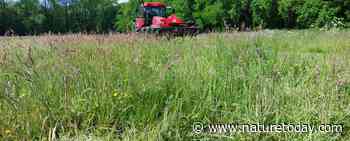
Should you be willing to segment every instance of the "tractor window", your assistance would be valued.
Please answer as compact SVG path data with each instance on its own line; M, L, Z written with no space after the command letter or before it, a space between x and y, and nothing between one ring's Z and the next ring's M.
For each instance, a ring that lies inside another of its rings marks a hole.
M145 7L145 14L147 14L152 17L155 16L165 17L166 11L167 10L163 7Z
M154 16L156 16L165 17L166 11L165 7L144 7L144 11L143 9L144 13L145 21L145 25L148 26L152 24L152 20Z

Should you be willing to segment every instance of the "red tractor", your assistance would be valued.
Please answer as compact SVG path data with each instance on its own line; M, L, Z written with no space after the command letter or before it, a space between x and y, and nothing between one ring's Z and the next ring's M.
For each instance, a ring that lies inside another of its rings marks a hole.
M179 18L175 15L173 9L172 11L170 7L166 7L165 3L157 2L142 2L142 3L138 11L138 15L135 22L135 28L136 32L141 32L152 33L163 34L180 35L178 36L185 35L194 35L198 32L198 28L193 24L189 23L187 23L183 20ZM166 14L171 10L172 14ZM166 16L169 15L171 16Z

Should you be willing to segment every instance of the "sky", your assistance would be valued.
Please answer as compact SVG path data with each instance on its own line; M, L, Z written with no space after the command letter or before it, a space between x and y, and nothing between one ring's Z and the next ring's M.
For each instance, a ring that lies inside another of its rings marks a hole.
M119 0L120 3L128 2L128 0Z

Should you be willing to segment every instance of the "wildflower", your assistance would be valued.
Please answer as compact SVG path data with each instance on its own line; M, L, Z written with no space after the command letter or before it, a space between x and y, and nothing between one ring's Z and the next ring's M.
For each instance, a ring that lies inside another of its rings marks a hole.
M7 129L5 130L5 134L10 134L11 132L11 130Z
M115 89L112 93L113 98L114 97L118 97L118 99L124 99L129 97L129 94L127 93L116 90Z
M119 93L115 92L112 94L114 98L115 97L119 95L117 94Z
M20 92L19 97L22 98L27 96L30 95L31 91L30 93L30 90L23 88L25 89L21 89Z
M19 97L22 98L27 96L29 94L25 93L21 93Z

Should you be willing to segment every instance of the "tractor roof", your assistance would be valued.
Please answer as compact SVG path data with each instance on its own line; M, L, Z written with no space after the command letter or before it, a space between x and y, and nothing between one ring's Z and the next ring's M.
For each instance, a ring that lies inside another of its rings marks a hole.
M144 7L165 7L167 6L163 3L159 2L145 2L144 5Z

